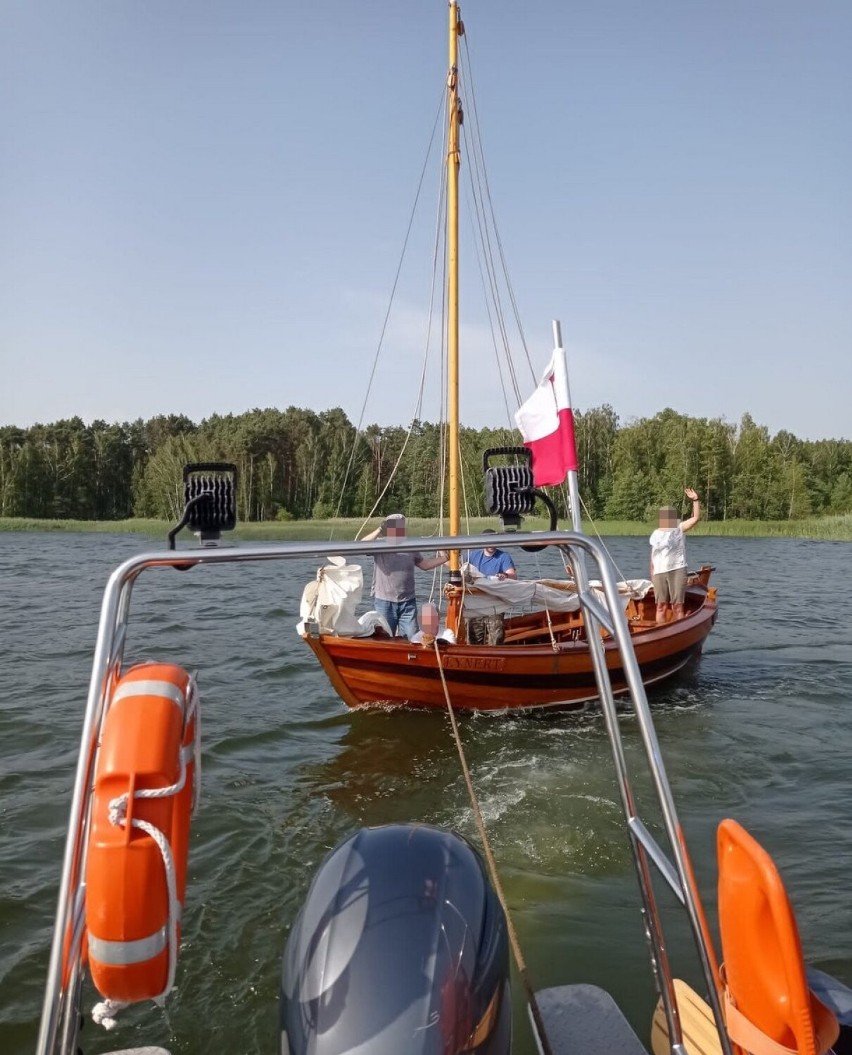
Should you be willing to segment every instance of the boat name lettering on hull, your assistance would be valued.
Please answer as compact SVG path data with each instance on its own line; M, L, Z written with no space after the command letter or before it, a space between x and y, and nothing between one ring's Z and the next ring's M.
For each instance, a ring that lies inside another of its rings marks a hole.
M464 656L447 656L442 658L442 665L447 669L486 671L500 671L504 668L505 660L501 658L495 658Z

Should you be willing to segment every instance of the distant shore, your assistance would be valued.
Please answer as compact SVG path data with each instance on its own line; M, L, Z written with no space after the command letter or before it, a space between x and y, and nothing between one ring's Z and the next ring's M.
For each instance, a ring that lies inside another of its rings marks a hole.
M784 521L754 521L734 520L701 522L692 530L691 535L742 537L777 537L837 541L852 541L852 514ZM329 539L353 539L359 530L364 534L379 524L379 518L373 518L365 527L360 519L339 519L245 523L238 525L233 537L259 541L287 541ZM43 520L28 518L0 518L0 532L67 532L134 533L164 539L173 525L169 522L146 519L133 519L116 521ZM652 523L602 520L592 524L584 522L584 530L604 537L648 535L656 525ZM409 534L429 537L445 532L434 519L409 518ZM462 532L474 534L485 528L499 528L499 524L494 518L478 518L462 524ZM532 531L544 530L549 526L543 519L529 518L524 527Z

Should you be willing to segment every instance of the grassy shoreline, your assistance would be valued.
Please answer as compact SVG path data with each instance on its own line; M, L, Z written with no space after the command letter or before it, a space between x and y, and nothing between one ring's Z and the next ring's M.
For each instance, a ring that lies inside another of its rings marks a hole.
M737 520L701 522L691 531L693 535L766 538L777 537L837 541L852 541L852 514L792 521L751 521ZM250 523L238 525L233 538L260 541L284 541L330 539L352 539L362 526L360 519L329 519L304 521ZM27 518L0 518L0 532L87 532L139 534L164 540L172 525L164 521L141 519L117 521L43 520ZM584 528L604 536L645 536L656 526L651 523L601 520L592 525L584 522ZM438 534L438 523L433 519L410 518L409 534L428 536ZM462 531L473 533L498 526L494 518L476 518L462 525ZM548 525L543 519L529 518L524 525L528 530L544 530ZM365 531L379 524L377 519L370 522Z

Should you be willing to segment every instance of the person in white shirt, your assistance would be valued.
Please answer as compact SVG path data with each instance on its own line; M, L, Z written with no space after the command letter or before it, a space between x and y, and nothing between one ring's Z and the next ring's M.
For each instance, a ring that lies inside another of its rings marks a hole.
M662 507L659 511L659 526L650 536L651 555L650 570L656 601L656 622L661 625L668 620L668 608L672 609L674 619L683 618L687 571L684 534L700 520L700 505L696 490L687 487L683 493L692 501L692 516L679 523L676 510L671 507Z

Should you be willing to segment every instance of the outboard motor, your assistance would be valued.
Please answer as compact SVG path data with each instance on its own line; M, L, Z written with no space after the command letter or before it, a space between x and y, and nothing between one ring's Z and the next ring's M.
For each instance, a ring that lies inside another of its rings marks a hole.
M476 850L458 834L427 825L396 824L361 830L337 847L320 866L286 944L282 975L280 1051L289 1055L508 1055L512 1029L506 918Z

